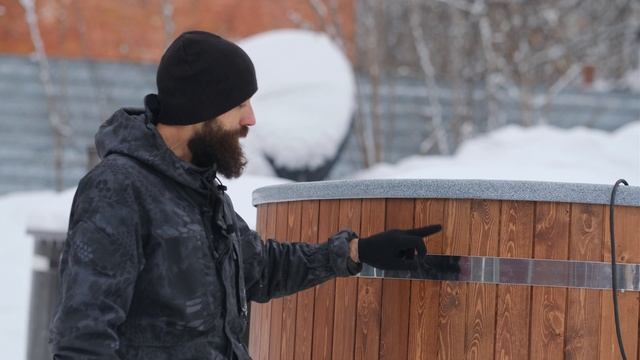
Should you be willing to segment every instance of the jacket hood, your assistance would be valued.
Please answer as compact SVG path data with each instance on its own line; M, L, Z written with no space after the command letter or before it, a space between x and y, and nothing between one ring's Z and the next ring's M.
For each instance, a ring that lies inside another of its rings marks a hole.
M198 167L177 157L167 146L155 127L147 118L143 109L120 109L101 125L95 136L95 143L98 155L102 159L114 154L122 155L134 159L182 184L202 192L207 192L207 185L211 186L216 176L216 167L208 168Z

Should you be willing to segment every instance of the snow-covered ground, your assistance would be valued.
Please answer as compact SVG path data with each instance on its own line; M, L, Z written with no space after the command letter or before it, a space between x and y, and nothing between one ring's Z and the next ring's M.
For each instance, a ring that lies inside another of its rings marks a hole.
M528 128L513 125L501 128L493 132L470 140L464 143L452 157L430 156L412 156L394 165L382 164L354 175L354 179L377 178L486 179L546 181L566 182L612 184L619 178L625 178L633 185L640 185L640 120L624 126L613 133L585 128L561 129L549 126L540 126Z
M68 212L74 191L70 190L59 194L49 191L14 193L0 197L0 229L2 229L2 242L0 248L0 283L3 287L3 295L0 299L0 359L25 359L31 274L31 264L33 244L32 238L25 233L30 221L35 224L41 220L43 228L63 228L68 218L64 213Z
M440 178L463 179L506 179L596 183L611 184L618 178L626 178L632 186L640 184L640 120L612 133L586 129L564 130L546 126L527 128L511 126L500 129L490 134L467 141L453 157L428 157L414 156L394 165L382 165L358 174L353 178ZM75 189L69 189L59 194L49 191L14 193L0 197L0 226L3 230L0 251L0 281L8 290L0 300L0 359L25 359L33 239L26 232L27 227L57 231L66 231L69 211ZM251 205L251 192L259 187L286 182L286 180L265 176L245 175L239 179L225 182L238 212L251 224L255 224L255 209Z

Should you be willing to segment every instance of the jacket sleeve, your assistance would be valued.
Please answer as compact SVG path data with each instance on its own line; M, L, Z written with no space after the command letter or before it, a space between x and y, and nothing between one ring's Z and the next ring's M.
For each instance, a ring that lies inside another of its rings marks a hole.
M54 360L81 359L118 359L117 353L119 346L117 328L126 318L138 271L141 265L140 249L138 245L139 228L130 190L107 172L101 170L101 174L91 173L81 181L73 201L69 229L60 262L60 297L51 322L50 339Z
M350 230L343 230L331 236L327 241L320 244L312 244L300 242L283 243L270 239L263 243L258 233L250 229L241 217L236 214L241 239L245 282L248 301L266 302L273 298L288 295L312 287L337 276L348 276L357 274L362 268L350 263L348 242L358 236Z

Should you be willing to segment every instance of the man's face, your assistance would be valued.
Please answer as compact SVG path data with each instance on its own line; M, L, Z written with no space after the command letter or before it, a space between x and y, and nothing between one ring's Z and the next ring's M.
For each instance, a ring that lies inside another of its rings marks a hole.
M236 178L240 176L246 164L246 159L239 141L240 137L246 137L249 131L249 127L255 125L255 118L249 100L214 119L203 122L200 128L196 130L187 144L191 152L193 164L200 167L209 167L216 163L217 171L227 178Z

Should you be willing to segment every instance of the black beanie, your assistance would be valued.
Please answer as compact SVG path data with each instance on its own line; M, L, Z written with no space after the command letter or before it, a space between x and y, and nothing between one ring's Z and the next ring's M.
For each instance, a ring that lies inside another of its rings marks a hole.
M168 47L161 59L157 73L157 80L158 95L150 94L145 97L145 105L153 115L152 122L174 125L189 125L212 119L234 108L250 98L258 90L254 66L248 55L237 45L214 34L202 31L190 31L182 34Z

